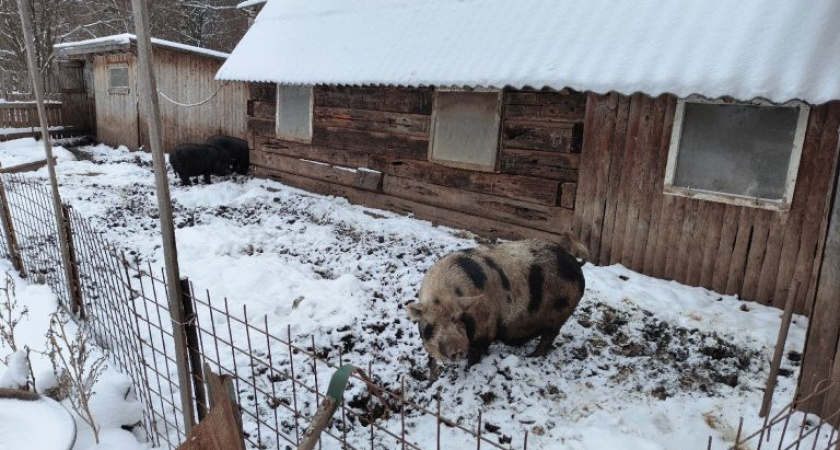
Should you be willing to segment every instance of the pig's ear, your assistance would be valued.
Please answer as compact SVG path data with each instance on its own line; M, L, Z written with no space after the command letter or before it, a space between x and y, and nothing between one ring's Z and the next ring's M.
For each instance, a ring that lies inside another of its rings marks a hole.
M458 297L458 306L463 310L469 309L481 301L482 297L481 295L470 297Z
M421 320L423 314L425 310L425 305L418 302L414 302L409 304L405 306L409 319L416 322Z

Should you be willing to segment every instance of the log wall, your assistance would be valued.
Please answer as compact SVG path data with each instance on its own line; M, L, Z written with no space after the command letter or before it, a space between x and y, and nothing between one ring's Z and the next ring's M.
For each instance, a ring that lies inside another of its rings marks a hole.
M321 193L344 196L357 203L409 213L442 224L469 229L491 236L518 237L549 237L570 230L576 193L586 99L584 94L566 92L509 91L504 94L500 159L500 173L485 173L447 167L427 162L433 93L431 89L337 87L316 86L314 90L313 137L309 145L274 138L275 90L271 85L253 84L251 90L248 125L253 149L251 159L256 174L276 178L293 185ZM347 169L364 168L374 170L351 172Z
M586 94L567 92L505 90L504 97L499 174L448 168L427 161L432 89L336 87L315 86L313 139L309 145L274 138L274 87L266 84L252 84L248 124L255 173L315 192L347 197L355 203L408 213L443 224L468 229L488 236L548 238L572 229L590 249L595 264L622 264L641 273L698 286L781 307L792 279L802 280L795 310L803 314L811 311L826 228L830 186L837 164L837 130L840 125L840 101L812 107L795 191L790 211L770 211L663 194L664 175L677 98L666 94L660 97ZM377 170L380 174L343 169L362 167Z

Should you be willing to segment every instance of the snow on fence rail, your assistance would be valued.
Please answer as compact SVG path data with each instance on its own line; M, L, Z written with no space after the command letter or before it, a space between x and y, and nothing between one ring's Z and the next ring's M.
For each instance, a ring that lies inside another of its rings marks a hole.
M152 445L176 449L186 438L174 351L173 324L170 318L165 276L148 265L140 266L112 247L90 223L70 207L64 208L65 225L71 229L75 286L68 288L58 251L57 228L48 186L40 179L18 174L0 174L0 218L5 232L0 234L0 256L19 261L23 274L32 282L50 284L64 307L71 310L74 292L81 297L80 307L91 326L91 338L110 355L112 362L131 378L137 399L145 406L142 427ZM187 323L178 325L188 337L188 352L193 368L208 366L217 372L232 375L246 443L252 448L292 448L298 446L322 399L330 375L349 360L331 347L317 348L315 337L293 338L290 327L270 323L268 317L249 317L247 306L232 309L227 299L213 298L207 290L200 295L192 284L182 279ZM480 413L476 423L466 424L447 419L441 413L441 397L438 392L431 407L414 402L403 381L385 381L370 364L366 369L372 382L355 375L347 395L322 435L319 448L365 449L398 448L416 450L449 448L528 449L528 435L510 438L485 433ZM768 418L762 428L750 434L740 429L729 449L757 448L784 450L804 448L834 450L840 437L828 424L840 411L826 418L799 414L792 403ZM192 370L195 396L191 405L201 415L208 409L202 370ZM771 433L783 433L793 420L802 420L797 434L770 440ZM818 394L838 382L820 384ZM710 437L707 449L713 449Z

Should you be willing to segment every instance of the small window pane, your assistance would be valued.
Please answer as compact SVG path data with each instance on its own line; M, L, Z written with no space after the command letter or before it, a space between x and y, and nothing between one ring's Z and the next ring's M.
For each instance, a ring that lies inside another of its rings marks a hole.
M673 185L693 189L775 200L781 200L784 195L799 114L798 108L765 106L685 103L685 107L674 181Z
M120 66L116 67L109 67L109 89L118 89L127 90L129 86L128 68L125 66Z
M431 157L438 162L450 162L454 166L493 171L495 168L498 154L499 112L500 92L438 92L435 107L435 118Z
M312 134L312 86L278 86L277 93L277 113L276 132L279 137L297 140L311 140Z

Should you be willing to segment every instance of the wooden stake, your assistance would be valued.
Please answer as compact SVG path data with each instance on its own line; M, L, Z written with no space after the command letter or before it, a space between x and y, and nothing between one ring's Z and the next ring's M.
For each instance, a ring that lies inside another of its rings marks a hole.
M165 266L170 314L172 322L182 407L187 436L195 423L194 408L190 381L186 339L183 332L184 315L181 303L181 290L170 194L161 137L159 105L155 79L153 71L151 42L146 4L143 0L131 0L136 36L137 34L139 91L146 116L149 134L150 149L152 154Z
M780 329L778 336L773 359L771 363L771 368L766 385L759 417L765 417L769 412L779 370L790 323L792 317L794 305L799 284L799 280L794 280L790 289L786 301Z
M26 0L17 0L18 8L24 37L28 70L32 86L36 99L36 103L46 158L51 187L54 213L58 233L60 252L64 268L65 281L69 292L73 291L73 282L71 261L67 234L63 223L61 203L55 170L55 161L53 157L49 127L44 102L43 81L37 68L34 45L35 39L30 15L27 7L30 6Z
M26 278L26 272L20 252L12 219L5 188L5 183L0 174L0 221L2 221L3 230L7 246L7 250L14 269L17 270L22 278Z

